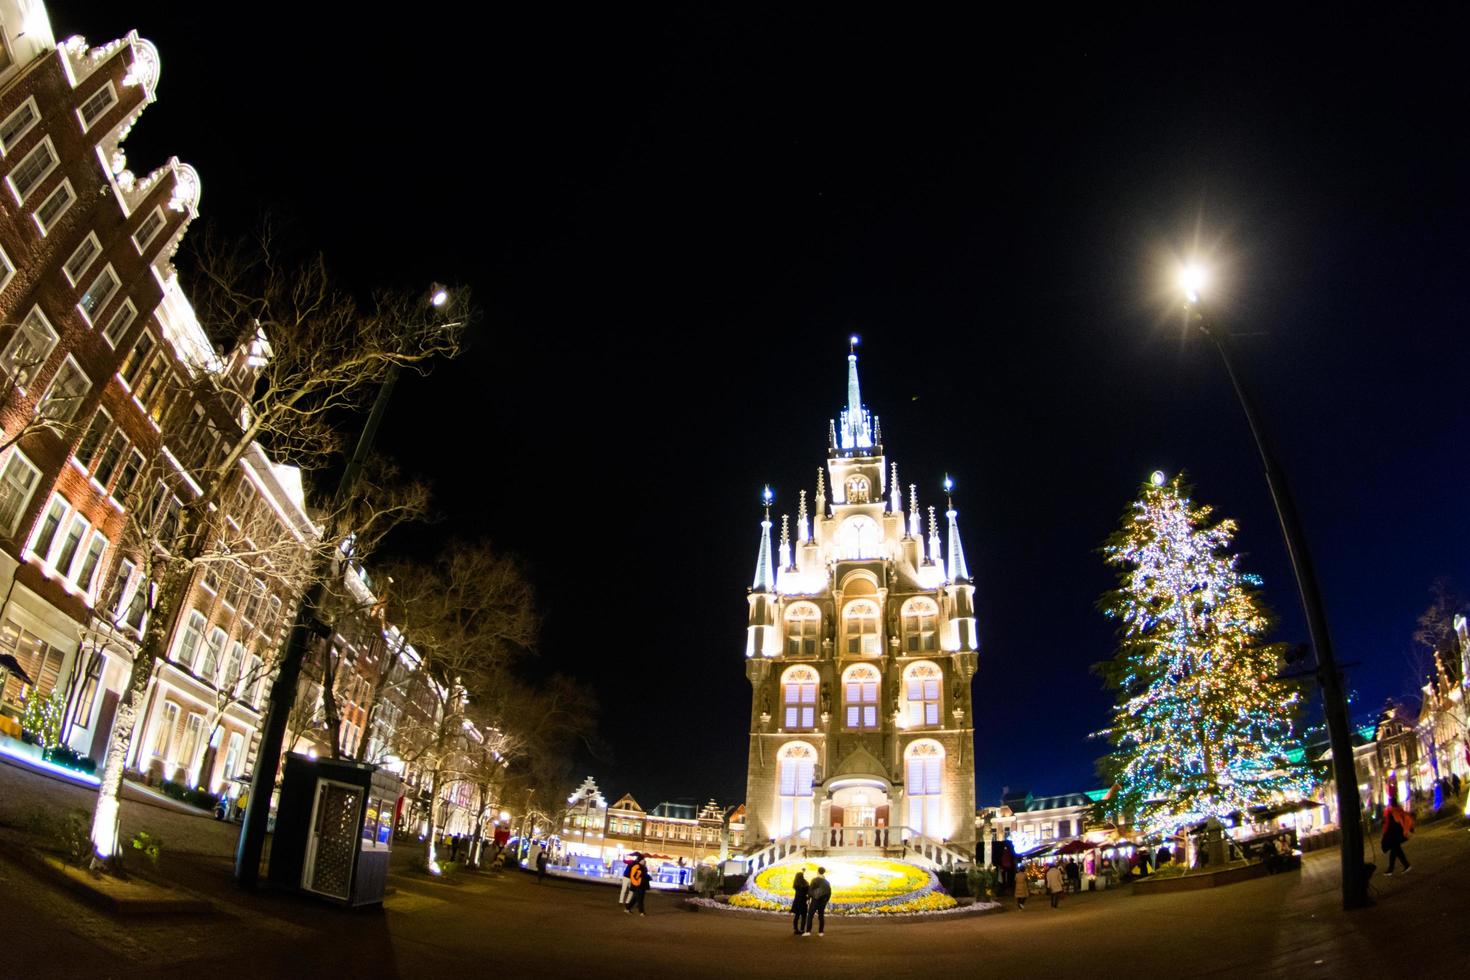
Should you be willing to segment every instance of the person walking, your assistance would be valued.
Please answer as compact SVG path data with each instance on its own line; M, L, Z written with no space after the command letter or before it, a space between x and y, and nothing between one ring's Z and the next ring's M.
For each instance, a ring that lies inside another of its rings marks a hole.
M646 915L645 908L645 898L650 885L649 871L645 859L640 855L636 863L630 868L629 875L630 897L624 907L626 913L631 914L633 906L637 905L640 917Z
M1413 830L1414 825L1413 816L1397 804L1397 800L1391 800L1383 815L1383 835L1380 843L1383 851L1389 858L1386 876L1393 876L1396 861L1402 863L1404 874L1411 870L1411 866L1402 848Z
M630 859L626 861L621 877L620 892L618 901L620 905L624 905L628 902L630 890L630 876L633 865L641 858L641 854L635 851L630 854Z
M793 883L793 896L792 909L794 934L800 937L805 937L806 918L808 907L810 887L805 878L803 871L797 871Z
M548 857L547 852L543 849L537 856L536 860L537 876L536 880L539 885L545 877L548 863Z
M1053 909L1058 908L1064 887L1062 872L1058 864L1053 864L1048 868L1045 878L1047 889L1050 895L1051 906Z
M816 919L819 937L824 935L825 921L825 909L832 896L831 886L825 877L826 868L818 866L817 875L810 883L808 909L805 920L804 935L811 935L813 920Z
M1024 910L1026 902L1029 897L1029 885L1028 878L1023 867L1015 876L1014 893L1018 910Z

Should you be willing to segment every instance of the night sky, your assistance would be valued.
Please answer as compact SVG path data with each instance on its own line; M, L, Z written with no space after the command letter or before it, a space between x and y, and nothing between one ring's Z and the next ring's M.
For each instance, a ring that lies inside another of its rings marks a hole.
M1177 257L1196 249L1217 267L1212 310L1233 329L1297 495L1358 714L1413 690L1409 635L1437 576L1470 588L1466 247L1470 172L1463 14L1347 20L1337 11L1300 24L1212 4L1198 16L1043 10L1031 20L993 14L969 21L811 13L585 12L557 5L416 6L414 22L346 16L305 4L250 3L234 15L206 4L50 2L55 32L101 43L134 28L161 48L160 94L126 143L139 174L176 155L201 171L203 216L229 233L249 232L265 208L289 216L349 283L416 287L434 280L468 284L485 312L469 354L398 390L380 446L435 486L444 519L411 544L484 536L524 557L542 597L546 625L535 671L573 673L600 692L604 749L580 762L610 797L742 799L750 690L742 669L746 595L757 553L760 485L790 514L824 458L826 426L843 402L847 335L859 332L863 390L901 475L931 505L948 470L977 594L983 650L975 687L978 799L993 803L1003 786L1045 793L1090 789L1109 701L1088 666L1113 652L1112 627L1093 607L1113 579L1097 551L1150 471L1186 469L1200 498L1239 520L1247 567L1262 574L1285 641L1306 640L1297 598L1250 436L1214 352L1184 335L1168 289Z

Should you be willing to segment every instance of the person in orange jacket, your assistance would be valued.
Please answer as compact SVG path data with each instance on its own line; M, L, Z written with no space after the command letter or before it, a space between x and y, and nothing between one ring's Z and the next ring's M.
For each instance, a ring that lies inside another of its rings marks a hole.
M1402 863L1404 873L1408 872L1412 866L1401 848L1413 830L1414 824L1412 815L1398 804L1396 800L1391 800L1383 815L1383 835L1380 843L1383 851L1389 858L1386 875L1391 876L1394 872L1395 862Z

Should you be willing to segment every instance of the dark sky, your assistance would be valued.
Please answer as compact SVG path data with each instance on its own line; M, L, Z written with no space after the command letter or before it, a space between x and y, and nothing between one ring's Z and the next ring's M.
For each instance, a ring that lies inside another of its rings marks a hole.
M434 482L446 521L418 539L483 535L526 558L546 607L539 669L571 672L599 689L608 757L582 762L610 796L742 798L750 689L743 675L744 599L755 561L762 482L790 509L824 457L826 421L842 406L847 333L859 332L865 402L880 415L890 456L933 504L943 472L952 472L983 634L975 691L979 799L994 801L1003 785L1051 793L1090 787L1108 700L1087 667L1112 653L1112 628L1093 607L1112 579L1096 551L1149 471L1187 469L1201 498L1239 520L1247 566L1263 575L1286 641L1305 640L1298 603L1250 436L1213 352L1182 336L1167 291L1176 257L1198 247L1219 269L1212 309L1233 327L1296 491L1327 598L1335 643L1365 712L1412 688L1408 637L1438 575L1470 586L1467 486L1467 111L1463 16L1321 14L1299 23L1213 4L1202 13L984 14L968 21L831 13L584 13L561 5L419 5L412 24L300 5L254 3L234 14L207 5L50 3L58 38L80 32L97 44L135 27L162 50L160 94L127 142L138 173L176 154L202 173L204 216L233 232L249 231L265 207L290 215L350 282L414 287L434 279L469 284L486 315L469 354L398 391L381 446Z

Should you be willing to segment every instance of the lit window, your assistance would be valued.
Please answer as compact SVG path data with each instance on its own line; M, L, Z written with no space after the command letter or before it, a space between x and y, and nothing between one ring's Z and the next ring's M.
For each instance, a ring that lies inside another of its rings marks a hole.
M116 294L120 288L120 281L110 264L103 269L82 294L78 304L90 323L95 321L99 313Z
M878 728L878 713L880 678L876 669L866 664L850 668L843 676L845 725L848 729L861 730L872 730Z
M122 470L121 476L112 490L112 498L120 503L126 503L128 499L135 491L143 470L144 458L136 449L129 454L128 459Z
M869 482L865 477L855 476L847 479L845 484L846 496L846 502L850 504L869 503Z
M0 125L0 152L8 154L19 140L34 127L40 118L35 98L31 97L9 115Z
M85 100L78 109L83 131L87 131L109 110L117 103L117 96L112 82L108 81L96 92Z
M48 138L32 149L11 172L7 179L17 203L22 205L59 163L58 159Z
M925 652L937 650L937 607L933 601L926 598L912 598L903 605L903 625L905 641L905 647L908 652Z
M95 233L89 233L87 237L74 251L64 264L63 269L69 282L75 285L97 257L101 254L101 247Z
M70 207L77 200L70 182L64 179L43 201L36 209L34 217L40 231L44 235L54 228L57 221Z
M18 327L0 356L0 366L15 387L25 387L43 365L58 341L58 336L38 307L34 307Z
M130 389L135 388L135 383L154 352L156 344L151 334L145 330L139 337L125 359L118 372L121 378Z
M815 670L809 667L795 667L786 671L782 678L783 727L788 730L810 729L815 727L815 712L818 677Z
M841 558L848 560L882 558L882 533L876 521L865 515L860 514L849 518L840 525L836 535L836 540Z
M941 825L942 784L944 749L939 743L928 739L914 741L905 751L906 769L905 795L908 806L908 826L923 835L938 839L949 837L948 828Z
M173 659L192 671L203 639L206 622L205 616L197 610L192 610L181 636Z
M234 641L231 645L223 682L222 689L231 696L235 695L240 680L240 676L244 655L244 648L242 644Z
M90 529L90 525L81 516L73 516L63 541L54 566L57 572L64 577L69 577L72 565L76 558L82 541Z
M165 220L161 209L156 206L134 233L132 239L139 253L142 254L163 227Z
M98 408L73 453L74 457L88 469L92 466L111 426L111 418L105 410Z
M226 633L221 629L217 627L209 634L202 666L196 673L201 677L213 683L219 669L226 641Z
M39 480L39 470L17 450L13 450L0 471L0 528L6 536L14 535L20 518L28 505Z
M789 656L815 656L818 648L821 619L820 609L809 603L797 603L789 607L785 613L786 631L786 651Z
M905 672L907 711L907 723L910 728L932 727L940 725L942 671L937 665L926 662L909 665Z
M94 474L94 478L105 488L109 485L129 447L129 442L121 430L116 430L108 441Z
M793 742L783 746L778 755L778 813L776 836L780 839L801 831L809 831L812 824L814 771L817 756L814 747L801 742Z
M172 702L164 702L155 729L155 737L151 753L156 757L163 758L167 756L179 715L179 706Z
M70 421L76 414L84 398L91 389L91 382L77 364L69 356L56 374L55 378L38 405L39 414L51 420L61 422Z
M844 611L844 619L847 653L857 655L877 655L881 653L878 625L879 612L877 603L871 600L862 599L849 602Z

